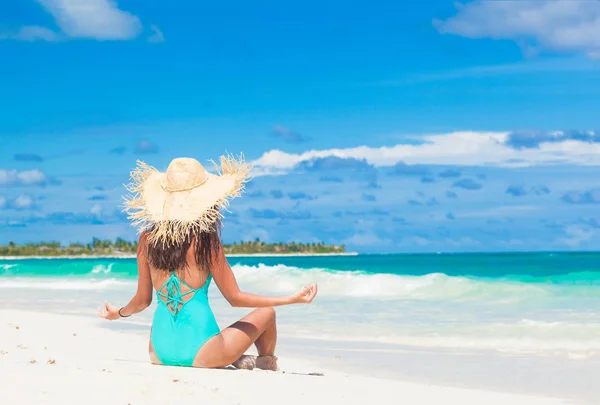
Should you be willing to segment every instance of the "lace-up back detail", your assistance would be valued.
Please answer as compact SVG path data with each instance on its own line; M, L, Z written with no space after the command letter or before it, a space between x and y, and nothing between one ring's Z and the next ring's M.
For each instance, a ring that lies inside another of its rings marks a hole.
M177 276L175 272L172 272L168 280L164 283L162 287L156 291L159 300L162 301L173 316L177 316L185 304L192 299L197 292L203 289L210 281L210 274L208 277L203 287L196 289L191 287Z

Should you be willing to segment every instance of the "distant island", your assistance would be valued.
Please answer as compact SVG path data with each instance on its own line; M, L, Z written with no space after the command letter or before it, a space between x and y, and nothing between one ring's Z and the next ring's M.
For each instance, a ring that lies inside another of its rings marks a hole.
M136 254L138 246L138 241L130 242L118 237L115 241L93 238L91 243L87 244L73 243L64 246L57 242L49 242L31 243L20 245L11 242L6 246L0 246L0 257L130 257ZM340 255L347 254L344 245L327 245L321 242L315 243L268 243L256 239L252 241L243 241L230 244L224 244L225 255Z

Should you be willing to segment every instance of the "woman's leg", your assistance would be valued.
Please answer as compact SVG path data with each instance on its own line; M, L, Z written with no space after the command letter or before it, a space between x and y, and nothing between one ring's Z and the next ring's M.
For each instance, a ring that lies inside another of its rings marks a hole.
M254 343L256 346L259 356L273 356L275 349L277 337L275 311L273 308L260 308L255 310L241 320L222 330L220 334L210 339L201 347L196 356L194 361L193 366L197 367L212 368L224 367L229 365L236 361Z
M149 352L150 360L152 364L160 365L162 364L158 358L154 350L151 339L149 341Z

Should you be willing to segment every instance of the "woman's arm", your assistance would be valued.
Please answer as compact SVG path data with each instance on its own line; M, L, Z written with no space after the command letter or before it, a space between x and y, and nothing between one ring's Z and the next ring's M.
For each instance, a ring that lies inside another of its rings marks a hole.
M238 284L224 254L222 247L220 245L218 254L213 260L211 273L216 284L227 301L234 307L253 307L253 308L285 305L299 303L309 303L313 300L317 293L317 282L305 287L295 294L290 296L284 296L274 297L257 295L240 291Z
M114 320L118 319L122 317L127 317L133 314L141 312L151 304L152 300L152 284L149 265L147 259L147 243L146 234L144 233L140 236L137 253L138 275L138 283L137 292L127 305L121 308L119 313L119 308L113 306L106 301L98 314L105 319Z

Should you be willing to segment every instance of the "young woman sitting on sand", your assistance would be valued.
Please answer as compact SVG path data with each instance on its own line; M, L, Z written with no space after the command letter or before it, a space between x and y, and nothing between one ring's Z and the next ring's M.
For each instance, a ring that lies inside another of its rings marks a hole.
M313 284L288 297L270 297L256 295L240 291L233 273L225 257L220 239L221 211L230 199L240 195L249 176L250 166L232 157L221 157L221 167L217 175L207 172L197 160L189 158L178 158L173 160L164 174L141 162L131 175L133 182L127 189L134 194L124 201L129 217L141 231L137 256L138 268L138 286L136 294L126 306L119 308L105 302L98 315L109 320L114 320L141 312L151 304L154 288L159 302L153 317L149 348L152 364L217 368L232 365L238 368L277 370L277 359L274 355L277 337L274 306L299 303L310 303L317 294L317 283ZM207 293L212 278L223 295L232 306L258 308L239 321L220 331L208 302ZM259 356L242 356L254 342Z

